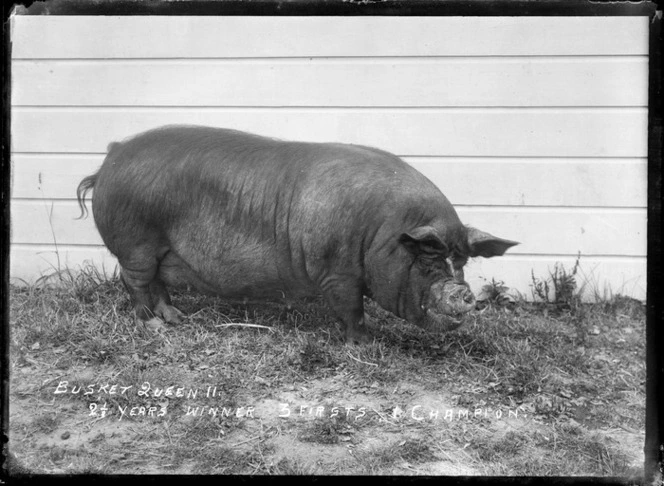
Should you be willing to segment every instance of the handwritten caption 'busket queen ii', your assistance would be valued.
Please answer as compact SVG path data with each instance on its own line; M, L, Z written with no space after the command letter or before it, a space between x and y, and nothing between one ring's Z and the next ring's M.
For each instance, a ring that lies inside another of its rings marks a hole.
M70 385L68 381L59 381L53 395L66 396L77 395L88 396L95 395L96 400L89 404L90 416L98 418L109 416L117 416L119 421L126 417L143 417L152 418L163 417L169 413L169 399L196 400L222 400L225 395L214 386L200 389L172 386L158 387L146 381L139 386L111 384ZM415 405L404 408L398 406L392 407L388 417L366 407L338 406L333 407L301 405L296 406L281 402L275 412L279 418L322 418L326 416L332 418L342 415L347 419L358 420L373 412L381 417L394 420L410 419L416 422L427 421L449 421L463 419L517 417L519 410L508 410L481 408L471 410L462 408L458 409L447 408L441 409L428 406ZM233 407L187 404L182 410L186 416L206 416L224 418L254 418L255 406ZM129 401L127 405L119 405L119 398ZM131 405L132 398L142 402L140 405Z
M145 382L138 386L131 385L109 384L70 385L68 381L59 382L53 394L57 395L80 395L87 396L94 395L98 400L89 404L90 416L97 417L104 417L117 413L119 421L126 417L164 417L169 411L169 399L222 399L222 394L217 392L217 386L209 386L202 391L198 389L179 387L174 385L161 387ZM219 410L219 415L227 417L234 416L239 418L246 417L253 418L254 407L214 407L204 406L191 407L187 405L186 415L202 415L201 409L212 410ZM112 400L117 404L110 406L106 400L120 397L127 399L132 398L143 401L147 399L156 399L161 401L150 401L148 405L119 405L116 400Z

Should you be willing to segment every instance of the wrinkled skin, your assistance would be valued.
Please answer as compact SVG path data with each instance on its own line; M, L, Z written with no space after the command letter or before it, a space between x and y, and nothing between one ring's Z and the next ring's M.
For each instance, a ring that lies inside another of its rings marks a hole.
M179 322L184 315L171 304L166 285L192 286L201 291L228 297L276 298L322 295L344 326L347 341L365 341L363 295L371 297L386 310L429 330L449 330L459 325L459 317L474 308L474 297L463 278L463 266L469 258L499 256L516 243L464 226L450 203L434 184L396 156L376 149L354 145L284 142L231 130L186 126L172 126L153 130L109 146L109 152L99 172L82 180L76 193L83 213L86 192L94 188L92 207L96 225L107 247L119 260L122 278L132 298L137 319L151 326Z

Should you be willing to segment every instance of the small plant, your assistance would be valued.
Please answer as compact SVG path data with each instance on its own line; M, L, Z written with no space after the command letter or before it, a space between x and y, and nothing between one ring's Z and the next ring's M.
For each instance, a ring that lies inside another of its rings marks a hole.
M576 307L580 300L580 294L583 288L578 288L576 277L580 261L580 252L571 270L566 269L561 263L557 262L554 266L553 271L549 270L549 276L543 279L535 277L534 273L531 269L531 274L533 293L533 297L547 304L552 304L569 307Z
M477 298L479 304L483 307L487 305L497 305L503 307L510 307L516 305L516 300L510 293L510 288L504 285L504 281L492 278L491 281L486 283L482 288Z

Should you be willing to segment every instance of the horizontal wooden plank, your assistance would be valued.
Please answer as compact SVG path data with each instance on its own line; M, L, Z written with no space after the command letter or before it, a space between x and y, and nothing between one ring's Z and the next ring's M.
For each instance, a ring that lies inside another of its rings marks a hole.
M74 272L79 271L82 265L91 263L104 270L107 275L112 275L117 262L104 248L83 246L74 247L60 246L57 252L53 246L34 246L12 245L10 256L10 282L17 284L32 283L42 275L52 275L58 270L70 269ZM619 294L642 300L646 299L646 258L582 257L576 279L579 288L583 288L585 298L590 301L596 296L604 298ZM501 258L472 260L466 267L466 279L474 292L478 293L482 287L493 279L504 282L507 286L518 291L528 300L532 300L532 276L542 279L547 278L557 262L570 272L576 259L572 257L544 257L508 255Z
M605 300L618 294L645 301L647 285L647 263L645 258L627 258L587 257L581 256L576 277L577 287L586 301ZM469 263L465 272L467 280L474 292L478 291L493 279L504 282L508 287L517 291L528 300L533 300L533 274L536 279L548 279L556 264L561 265L568 272L572 271L576 258L560 256L552 257L527 257L518 255L489 259L475 259Z
M364 17L189 17L131 16L123 17L101 16L13 16L11 28L14 59L41 58L170 58L367 56L548 55L648 55L648 17Z
M647 159L561 159L539 158L534 159L476 158L457 159L451 158L406 158L408 162L433 181L454 204L463 205L529 206L586 207L620 207L647 208Z
M521 242L519 246L512 249L509 253L537 255L556 254L567 255L580 253L587 256L600 255L643 256L647 255L647 211L643 209L533 208L471 207L457 206L457 211L463 223L473 226L501 237Z
M74 199L76 195L76 188L83 178L97 171L104 159L104 155L93 155L89 156L53 154L38 155L16 155L12 157L11 170L11 198L46 199Z
M12 103L16 106L348 106L372 107L497 106L647 106L648 57L612 57L576 58L474 58L325 60L321 59L240 61L113 61L35 61L15 62L12 67Z
M522 109L518 108L484 109L380 109L334 108L324 109L288 108L280 109L158 108L17 108L12 111L12 144L14 152L29 152L104 153L108 143L165 124L197 124L232 128L285 139L312 141L334 141L376 146L400 155L465 156L647 157L647 108L577 109Z
M551 254L574 255L579 252L583 255L603 255L646 256L647 241L645 209L580 209L524 208L510 207L506 208L457 206L457 212L464 223L505 238L520 241L520 245L510 250L511 254L527 254L542 255ZM92 218L76 220L80 213L78 205L73 201L55 201L13 200L11 206L13 243L76 244L102 244Z
M435 183L454 204L462 205L622 207L647 208L647 159L551 159L545 158L525 159L481 158L414 158L405 159ZM20 154L14 156L12 162L12 198L73 199L77 185L85 177L96 171L103 162L104 155Z
M83 265L93 264L99 269L105 271L104 275L112 276L117 266L117 259L103 247L97 246L62 246L56 247L52 245L10 245L10 282L18 285L31 284L44 276L54 276L59 272L71 271L73 273L80 271Z

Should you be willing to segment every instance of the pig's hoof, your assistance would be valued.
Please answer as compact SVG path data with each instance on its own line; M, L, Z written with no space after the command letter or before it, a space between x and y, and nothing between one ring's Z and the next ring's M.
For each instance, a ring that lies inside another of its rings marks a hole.
M185 316L180 310L173 306L163 303L159 303L155 308L155 313L163 319L166 323L173 324L179 324Z
M153 317L146 321L141 321L137 318L137 322L140 322L147 332L156 333L162 332L165 328L163 321L157 317Z
M364 329L354 328L356 329L347 329L345 335L345 340L346 344L357 344L361 345L371 343L372 339Z

